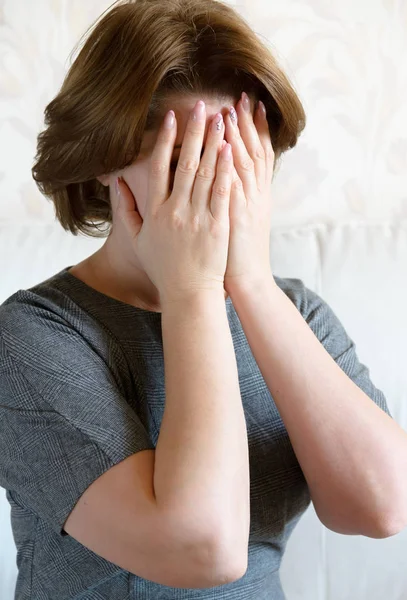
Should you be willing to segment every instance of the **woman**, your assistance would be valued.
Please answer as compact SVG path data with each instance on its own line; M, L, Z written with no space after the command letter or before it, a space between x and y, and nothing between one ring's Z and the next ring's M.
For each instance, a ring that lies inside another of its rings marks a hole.
M100 224L107 224L107 239L98 252L29 289L16 291L0 308L1 413L0 426L0 484L7 489L19 571L15 597L20 600L204 598L281 600L284 596L278 572L289 535L312 500L322 522L336 532L379 538L395 534L404 524L404 500L397 473L407 453L404 431L392 420L383 393L372 384L367 367L358 361L354 344L329 306L298 279L282 279L271 273L269 262L270 188L276 159L296 142L306 120L295 92L267 49L239 15L226 5L212 0L117 2L95 27L72 66L57 97L46 107L46 130L40 134L33 175L42 192L54 202L57 216L65 230L100 237Z

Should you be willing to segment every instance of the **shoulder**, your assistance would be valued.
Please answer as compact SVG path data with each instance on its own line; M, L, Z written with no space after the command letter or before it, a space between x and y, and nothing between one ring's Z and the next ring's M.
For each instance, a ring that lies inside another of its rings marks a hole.
M104 338L109 337L108 329L75 300L64 286L59 286L58 279L58 273L48 279L27 289L19 289L0 304L0 333L3 337L12 336L17 338L34 339L38 336L47 336L49 341L65 339L70 336L78 341Z
M51 287L21 289L5 300L0 306L0 343L2 359L15 376L19 373L25 376L29 373L42 381L42 385L47 385L51 377L66 379L70 372L73 378L80 374L82 378L93 378L97 372L105 379L113 373L116 377L118 369L117 362L122 355L115 338L111 335L110 331L69 298L63 291Z
M52 418L56 428L62 423L65 428L68 423L104 446L109 456L115 456L117 436L108 441L108 432L121 427L120 434L127 444L138 426L138 418L126 400L133 390L130 369L121 347L109 331L57 290L51 291L45 295L30 290L20 290L8 298L0 307L0 412L14 410L13 414L24 427L27 421L17 410L40 411L44 416L44 426L50 427L45 418Z
M51 360L62 353L62 348L69 342L70 347L82 345L89 336L89 324L86 324L81 313L57 290L51 290L44 295L28 290L20 289L0 305L0 337L16 360L29 357L33 361L41 351ZM88 331L85 335L85 327Z
M30 325L34 320L39 320L44 319L44 326L46 323L46 316L48 319L67 323L71 322L73 326L80 326L81 321L77 318L79 311L77 306L66 294L50 283L53 278L50 279L31 287L27 289L20 289L3 301L0 305L0 329L15 324L17 328L21 325L24 326Z
M325 349L349 378L361 389L386 413L391 416L386 399L382 391L374 385L371 379L369 368L359 358L355 342L348 331L347 324L340 319L336 311L316 292L306 286L301 279L273 277L277 284L296 306L313 332Z

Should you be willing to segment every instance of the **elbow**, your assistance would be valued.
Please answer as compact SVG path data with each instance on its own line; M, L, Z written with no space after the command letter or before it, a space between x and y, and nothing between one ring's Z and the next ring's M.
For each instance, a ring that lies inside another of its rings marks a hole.
M322 521L323 525L332 531L344 535L360 535L374 539L384 539L399 534L407 525L406 520L398 520L394 518L382 519L375 519L372 525L372 519L368 523L360 521L351 525L350 522L343 523Z
M248 567L248 552L244 553L237 553L236 549L232 549L227 553L224 548L215 548L212 552L211 561L210 559L206 575L209 584L208 587L223 585L237 581L245 575Z
M243 537L243 543L238 539L239 535L236 528L235 532L226 540L219 535L213 536L209 546L211 549L209 553L208 570L208 577L213 583L211 585L215 586L234 582L242 578L246 573L248 566L248 534Z
M178 547L178 552L172 552L173 557L178 556L175 561L176 571L171 573L170 581L166 580L165 585L183 588L211 588L235 582L245 575L248 567L248 545L249 527L247 526L244 532L235 525L232 529L225 524L225 520L208 523L209 519L202 519L202 510L200 515L190 515L185 511L182 519L172 517L167 532L169 542L164 545Z
M348 526L336 527L327 526L332 530L338 533L349 535L360 535L374 539L383 539L391 537L401 532L407 525L407 520L395 517L394 515L384 518L382 514L381 518L371 519L367 522L359 522L359 525L354 524L354 527Z
M330 511L322 510L320 505L316 505L314 501L314 506L317 516L324 526L334 532L345 535L360 535L374 539L384 539L396 535L402 531L407 527L407 507L402 509L384 510L373 510L365 505L352 506L352 510L345 510L343 505L341 505L341 510ZM393 495L391 500L386 501L386 505L390 506L395 504ZM382 501L382 508L384 504Z
M199 541L195 539L193 543L186 545L181 553L174 559L176 552L170 552L173 556L166 565L160 576L151 580L159 584L184 589L205 589L224 585L235 582L243 576L247 569L247 558L236 553L236 549L226 552L224 547L220 548L219 544L209 543L206 538Z
M391 493L388 498L381 503L381 509L377 510L375 514L371 514L371 531L365 534L363 534L374 539L385 539L397 535L407 527L407 509L404 502L396 501L398 500L402 500L403 496L399 491Z
M386 518L377 519L378 523L372 533L366 537L370 537L374 539L383 539L394 536L402 532L407 526L407 520L405 516L401 517L397 513L396 515L392 514Z

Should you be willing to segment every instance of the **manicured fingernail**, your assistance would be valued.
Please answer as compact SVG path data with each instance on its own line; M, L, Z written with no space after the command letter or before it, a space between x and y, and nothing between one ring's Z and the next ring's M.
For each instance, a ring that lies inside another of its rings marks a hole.
M167 114L164 121L164 127L168 129L172 129L174 125L175 121L175 114L173 110L170 110Z
M229 112L232 122L232 123L236 125L237 123L237 114L235 108L232 106L231 105Z
M242 92L242 101L244 110L249 113L250 111L250 101L248 95L244 92Z
M258 104L260 113L263 118L266 118L266 110L265 106L263 102L259 100Z
M193 111L192 116L192 120L195 121L199 120L199 121L203 119L205 111L205 104L201 99L196 105Z
M231 144L228 143L227 142L226 147L224 150L224 155L226 160L230 160L232 156L232 151Z
M214 119L212 128L215 133L221 131L223 122L223 117L221 113L218 113Z

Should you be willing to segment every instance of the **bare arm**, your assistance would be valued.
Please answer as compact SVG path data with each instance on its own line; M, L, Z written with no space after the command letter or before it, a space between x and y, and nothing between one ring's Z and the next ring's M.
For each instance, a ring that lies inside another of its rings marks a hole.
M223 292L219 290L197 295L176 303L162 305L162 324L165 367L166 405L156 448L137 452L112 467L95 480L84 492L66 520L64 528L67 533L102 557L139 576L164 585L185 588L206 588L232 582L242 577L247 568L249 521L249 468L247 434L238 381L237 369Z
M223 290L207 291L192 294L181 300L162 302L162 327L165 370L166 404L155 455L154 485L157 507L171 515L185 527L190 528L191 538L207 539L212 546L217 563L224 566L227 572L236 569L243 574L247 567L247 553L250 517L249 496L249 462L246 424L241 400L236 361L226 308Z
M326 350L292 302L277 285L271 275L260 282L231 292L235 307L254 355L287 429L291 442L308 484L315 509L322 523L337 533L381 538L393 535L405 527L407 487L405 475L407 463L407 436L400 426L367 396L343 371Z

